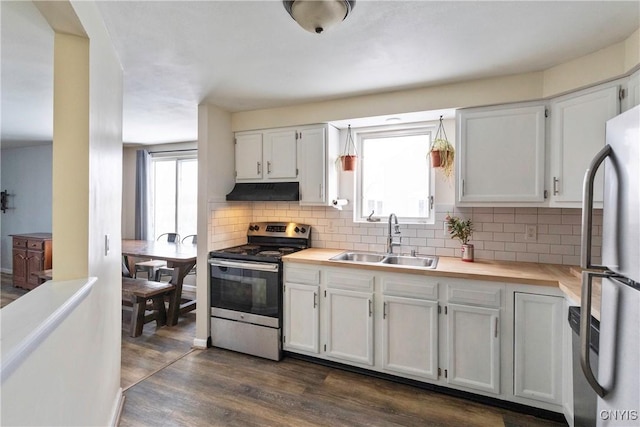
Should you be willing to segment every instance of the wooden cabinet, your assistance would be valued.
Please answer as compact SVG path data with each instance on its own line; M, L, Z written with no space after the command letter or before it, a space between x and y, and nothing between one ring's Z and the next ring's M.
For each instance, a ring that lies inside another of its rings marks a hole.
M337 198L338 177L335 165L338 155L339 131L331 125L319 125L313 127L305 128L300 131L300 137L298 141L298 160L300 191L300 205L330 205L333 199Z
M554 99L551 103L551 141L550 206L563 207L581 207L584 174L596 153L604 146L606 121L615 116L619 113L619 86L615 84L607 84L576 93ZM594 201L602 203L603 187L602 171L598 171L594 188Z
M317 354L319 350L320 289L319 282L320 274L318 269L308 268L288 268L285 273L284 298L284 331L283 346L285 350L297 350Z
M563 329L566 323L562 314L563 306L563 298L553 296L516 292L515 297L514 330L514 395L556 404L562 404L562 379Z
M545 106L541 103L527 103L507 106L466 109L457 111L458 142L456 160L457 164L456 181L456 205L465 206L499 203L505 205L539 203L544 202L545 148Z
M296 180L297 176L296 152L297 138L297 131L293 129L285 129L269 131L257 131L237 133L235 137L235 155L236 181L289 180Z
M32 233L30 234L13 235L13 280L14 286L30 289L37 287L41 281L34 273L52 268L52 242L50 233Z

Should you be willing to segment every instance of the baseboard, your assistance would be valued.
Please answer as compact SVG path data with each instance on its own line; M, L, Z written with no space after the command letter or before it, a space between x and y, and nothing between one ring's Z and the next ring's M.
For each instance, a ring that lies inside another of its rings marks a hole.
M12 275L13 273L12 269L4 268L0 268L0 273L3 273Z
M196 293L197 286L183 284L183 291L185 290L191 292Z
M204 339L194 338L193 344L193 348L200 349L205 349L208 347L207 342L208 344L208 340L206 339Z
M112 411L112 416L109 425L115 427L119 425L122 412L124 405L125 396L124 396L122 388L119 388L117 394Z

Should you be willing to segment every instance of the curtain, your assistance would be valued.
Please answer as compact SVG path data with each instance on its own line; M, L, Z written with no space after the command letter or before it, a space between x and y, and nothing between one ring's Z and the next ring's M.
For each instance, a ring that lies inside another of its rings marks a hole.
M150 196L149 189L150 155L147 150L141 149L136 151L136 176L135 199L135 239L140 240L148 240L149 236L149 226L150 222L149 217L150 211L149 206Z

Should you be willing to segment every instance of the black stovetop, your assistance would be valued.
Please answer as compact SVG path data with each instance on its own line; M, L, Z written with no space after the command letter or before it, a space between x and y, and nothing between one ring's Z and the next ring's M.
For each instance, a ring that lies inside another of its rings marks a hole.
M280 262L282 256L302 250L310 247L311 226L305 224L274 222L266 223L251 223L249 229L247 237L248 243L242 245L216 250L210 252L210 258L217 258L233 260L245 260L263 262Z

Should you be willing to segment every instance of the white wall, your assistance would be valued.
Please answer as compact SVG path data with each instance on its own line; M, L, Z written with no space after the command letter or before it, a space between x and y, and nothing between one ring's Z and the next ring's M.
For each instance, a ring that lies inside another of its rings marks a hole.
M10 234L34 232L51 232L52 228L52 145L45 145L3 149L0 155L1 159L1 169L0 187L12 195L8 200L8 204L11 208L4 213L0 214L1 232L0 248L1 260L1 272L12 273L12 239Z
M55 334L54 342L45 342L13 376L20 376L10 388L2 387L2 408L20 408L21 413L2 411L3 424L19 424L52 425L108 425L112 423L121 398L120 379L121 323L120 221L122 196L122 70L95 3L82 1L64 2L38 2L38 7L56 32L54 46L54 106L53 175L53 234L54 280L79 279L91 276L98 277L90 296L78 309L79 319L71 324L65 323ZM105 254L105 238L110 235L110 251ZM37 402L32 400L34 388L38 390ZM18 404L30 400L29 407Z

